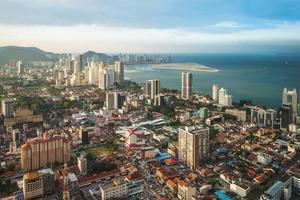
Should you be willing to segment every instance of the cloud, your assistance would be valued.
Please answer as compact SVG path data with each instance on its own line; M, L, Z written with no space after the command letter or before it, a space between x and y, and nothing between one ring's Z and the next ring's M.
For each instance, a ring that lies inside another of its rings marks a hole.
M216 24L212 25L212 27L221 28L243 28L249 26L245 24L239 24L238 22L230 21L222 21L224 22L220 22Z
M175 28L137 28L122 26L107 26L95 24L84 24L69 26L52 26L46 25L42 26L38 25L27 26L13 25L0 25L0 45L6 45L35 46L51 51L58 52L70 52L79 53L88 50L94 50L104 52L166 52L170 53L175 52L224 52L249 50L264 51L264 46L273 45L280 45L281 47L288 48L292 46L299 46L300 36L299 37L300 27L300 22L291 23L286 22L278 24L274 24L272 28L266 28L238 30L230 32L213 32L195 28L187 28L183 27ZM221 22L218 24L225 24Z

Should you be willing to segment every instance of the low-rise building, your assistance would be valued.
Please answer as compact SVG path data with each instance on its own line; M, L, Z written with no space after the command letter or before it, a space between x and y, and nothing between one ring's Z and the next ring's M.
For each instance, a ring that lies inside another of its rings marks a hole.
M99 185L101 193L101 199L104 200L108 199L117 198L126 197L128 193L128 188L126 180L123 178L116 178L111 181L110 182Z
M25 200L30 199L38 198L43 196L43 185L42 174L38 172L27 172L23 177L23 190L24 198Z
M245 122L246 120L246 112L245 110L235 109L227 109L226 108L225 113L235 116L239 122L240 121Z

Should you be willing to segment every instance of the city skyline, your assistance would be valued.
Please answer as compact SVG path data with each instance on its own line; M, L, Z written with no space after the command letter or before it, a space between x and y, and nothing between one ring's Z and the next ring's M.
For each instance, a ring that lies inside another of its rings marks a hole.
M145 2L135 1L125 2L121 0L112 2L90 0L86 1L78 0L74 1L66 0L48 0L44 1L34 0L23 2L15 0L11 1L3 0L0 9L0 31L2 36L0 40L1 46L11 45L22 46L33 46L55 52L63 52L80 53L90 49L101 52L172 53L237 53L296 52L300 50L299 41L300 23L299 4L295 0L283 1L257 1L245 2L237 0L230 3L219 0L210 1L206 0L197 1L191 0L187 2L182 0ZM128 12L129 8L133 12Z

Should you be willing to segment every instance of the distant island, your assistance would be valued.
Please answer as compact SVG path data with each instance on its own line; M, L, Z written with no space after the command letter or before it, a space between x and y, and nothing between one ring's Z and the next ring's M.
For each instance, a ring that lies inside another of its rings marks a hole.
M220 70L210 67L201 64L195 63L165 63L163 64L156 64L152 65L152 68L157 69L166 69L183 70L191 71L208 72L217 72Z

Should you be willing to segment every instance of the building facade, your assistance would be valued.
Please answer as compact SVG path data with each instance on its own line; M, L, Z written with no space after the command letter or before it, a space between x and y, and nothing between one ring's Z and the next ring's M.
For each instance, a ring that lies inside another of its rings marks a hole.
M107 183L101 184L99 185L101 193L101 199L104 200L116 198L124 198L127 196L128 192L128 188L126 180L123 178L116 178L111 181Z
M178 155L179 161L185 163L190 167L195 169L198 165L200 160L203 160L208 158L209 154L209 129L207 128L195 127L185 127L184 129L179 127L178 132L179 148Z
M44 133L44 138L35 138L31 140L28 140L25 144L21 146L21 165L23 171L30 171L46 167L56 162L60 163L64 163L70 160L70 142L68 138L59 135L55 135L51 137Z
M192 97L192 73L188 72L182 72L182 90L181 95L182 99L191 99Z

